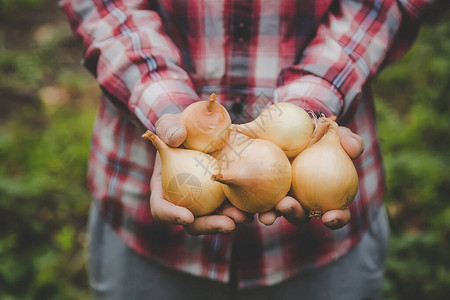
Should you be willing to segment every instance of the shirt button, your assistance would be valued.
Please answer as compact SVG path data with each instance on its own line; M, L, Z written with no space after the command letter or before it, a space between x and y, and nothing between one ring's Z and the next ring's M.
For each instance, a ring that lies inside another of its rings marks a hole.
M248 27L243 23L238 23L240 24L236 27L234 32L235 36L238 40L238 41L242 42L249 39L250 35L250 31Z

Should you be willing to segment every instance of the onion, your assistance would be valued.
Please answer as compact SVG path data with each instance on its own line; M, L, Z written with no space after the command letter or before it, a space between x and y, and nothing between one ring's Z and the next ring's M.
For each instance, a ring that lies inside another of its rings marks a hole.
M257 138L269 141L277 145L284 151L288 158L293 158L307 147L311 139L314 129L314 125L310 117L307 112L298 106L290 103L280 102L273 105L266 109L254 120L245 124L235 125L231 125L231 128L240 132L252 138Z
M221 104L217 103L217 96L213 92L208 101L198 101L188 106L181 114L181 121L186 128L187 132L187 136L183 144L187 148L200 151L207 153L210 153L220 149L228 138L229 131L228 129L231 123L230 117L226 109Z
M232 133L230 136L230 142L219 158L222 166L220 173L213 175L212 179L224 184L223 189L226 196L232 204L243 211L251 213L258 213L267 211L275 207L280 200L288 193L291 183L291 179L292 175L290 163L286 156L280 148L270 142L260 139L252 139L245 137L238 133Z
M168 146L156 135L152 131L147 131L142 137L151 141L158 151L161 157L161 179L164 198L178 206L182 206L190 210L194 216L198 216L210 214L220 206L225 199L225 196L221 184L212 180L211 175L220 171L220 166L216 159L209 155L195 150L172 148Z
M253 139L239 132L234 130L230 130L229 137L224 146L220 150L210 153L209 155L213 156L219 163L223 169L227 169L231 161L235 160L240 158L240 154L239 151L243 151L248 143Z
M354 164L342 147L340 141L338 134L338 125L330 119L323 117L319 119L319 126L317 132L322 132L323 136L315 143L310 146L296 157L292 163L292 182L291 191L293 195L309 213L309 215L319 218L328 210L339 209L343 209L347 207L355 197L358 190L358 176Z

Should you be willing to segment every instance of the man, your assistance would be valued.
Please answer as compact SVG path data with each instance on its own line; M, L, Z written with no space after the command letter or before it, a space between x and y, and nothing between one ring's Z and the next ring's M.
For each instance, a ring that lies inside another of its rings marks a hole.
M107 299L296 299L301 296L310 299L372 299L381 297L381 280L388 233L383 200L384 188L381 156L375 129L373 101L370 90L370 79L384 66L404 53L415 37L419 20L427 1L352 1L348 0L300 1L227 1L62 0L61 4L68 16L74 31L83 39L85 47L84 64L97 79L104 93L94 131L89 170L89 184L94 200L90 224L91 235L90 270L93 289L99 299ZM180 146L186 134L177 114L191 103L208 97L211 92L215 92L236 123L251 121L269 103L286 101L327 116L335 115L340 125L341 144L355 162L360 178L359 192L348 209L327 212L320 220L308 220L300 204L291 197L284 198L274 210L262 214L251 224L253 217L227 205L217 214L196 218L187 210L169 203L162 196L160 180L160 162L154 148L139 136L147 129L153 130L170 146Z

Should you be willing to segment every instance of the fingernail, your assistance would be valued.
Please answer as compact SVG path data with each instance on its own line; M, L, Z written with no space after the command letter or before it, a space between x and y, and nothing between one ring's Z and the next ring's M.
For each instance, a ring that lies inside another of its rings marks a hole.
M325 223L328 227L329 226L333 227L339 223L339 221L335 219L330 221Z
M352 140L354 140L358 143L361 149L363 149L364 146L363 143L360 138L353 134L353 135L350 136L354 139Z
M227 233L231 232L231 230L227 230L223 228L221 228L217 230L221 233Z
M292 207L288 210L287 215L290 217L295 217L296 212L294 208L295 207Z
M176 218L176 222L181 225L186 225L189 223L184 220L185 219L180 218Z
M179 128L175 128L170 130L166 133L165 139L167 143L168 142L169 142L172 137L176 132Z

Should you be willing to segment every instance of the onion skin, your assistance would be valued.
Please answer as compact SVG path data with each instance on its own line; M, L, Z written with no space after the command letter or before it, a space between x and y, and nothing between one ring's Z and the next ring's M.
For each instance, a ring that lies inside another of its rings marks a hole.
M293 158L307 147L311 139L314 129L314 125L308 113L298 106L291 103L281 102L272 105L266 109L254 120L245 124L235 125L231 125L232 130L236 130L252 138L257 138L269 141L280 147L285 153L288 158Z
M147 131L142 137L151 141L157 149L161 157L161 180L164 198L168 201L176 205L184 207L190 210L194 216L200 216L209 214L215 211L225 200L225 196L221 184L212 180L210 175L220 171L220 166L216 159L207 154L195 150L172 148L168 146L157 136L152 131Z
M352 160L341 146L338 134L338 125L329 119L321 117L320 122L325 123L321 126L327 126L327 131L323 137L317 142L310 146L296 157L292 163L292 180L291 193L301 204L303 208L309 212L309 215L319 218L326 212L330 210L340 209L344 209L349 205L356 195L358 190L358 175Z
M240 159L240 152L242 152L252 140L251 138L239 132L234 130L230 130L229 137L227 141L223 147L217 151L213 152L208 155L210 155L217 159L222 169L228 168L230 163L235 160Z
M218 150L222 148L228 138L231 121L229 114L223 106L217 102L217 96L213 93L207 101L198 101L188 106L182 113L180 119L187 131L187 135L183 144L186 148L199 151L206 153L210 153Z
M233 205L243 211L251 213L259 213L271 210L276 206L281 199L285 197L289 190L291 183L292 172L289 161L281 149L275 145L267 141L259 139L251 139L246 137L240 140L239 144L228 147L222 157L226 157L226 159L219 160L222 164L222 169L220 173L212 176L212 179L222 183L224 192L226 196Z

